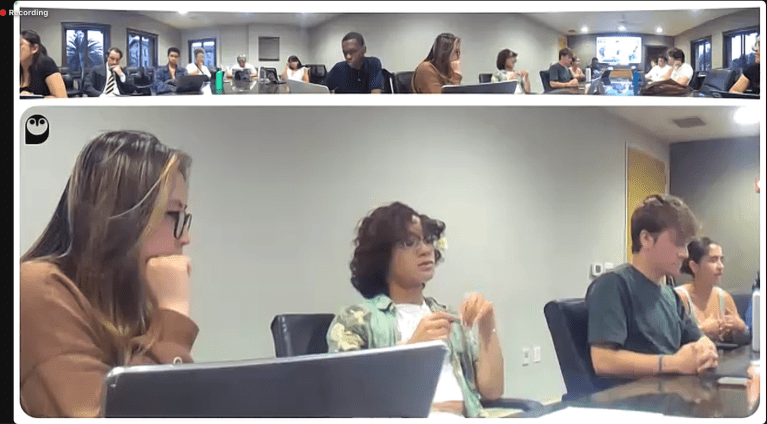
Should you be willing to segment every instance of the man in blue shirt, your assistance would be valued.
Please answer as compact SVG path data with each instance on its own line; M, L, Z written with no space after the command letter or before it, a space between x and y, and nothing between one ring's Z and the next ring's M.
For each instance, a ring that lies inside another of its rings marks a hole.
M168 50L168 65L156 69L153 83L150 89L156 94L160 94L174 92L177 86L178 80L176 78L187 75L186 68L178 66L178 62L180 55L179 49L175 47L170 47Z
M329 72L324 83L333 93L366 93L381 94L384 84L381 61L375 57L365 57L366 47L362 35L351 31L342 38L342 49L345 61L336 63Z

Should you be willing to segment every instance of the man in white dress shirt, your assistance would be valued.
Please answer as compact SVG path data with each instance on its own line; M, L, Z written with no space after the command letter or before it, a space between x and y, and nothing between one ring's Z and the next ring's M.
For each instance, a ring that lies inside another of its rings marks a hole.
M113 47L108 50L107 62L103 65L94 67L85 77L83 84L84 92L90 97L115 96L122 94L128 94L137 90L120 65L122 54L121 50L116 47Z
M653 82L662 80L664 75L670 70L670 66L667 63L666 58L663 54L657 58L657 63L645 76L648 82Z

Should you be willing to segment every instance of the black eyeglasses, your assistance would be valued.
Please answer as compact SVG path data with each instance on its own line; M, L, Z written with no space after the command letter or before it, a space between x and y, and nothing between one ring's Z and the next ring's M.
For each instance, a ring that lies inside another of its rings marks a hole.
M191 226L192 215L184 211L169 211L165 213L174 218L175 222L174 227L174 237L179 240L182 237L184 230L188 231Z

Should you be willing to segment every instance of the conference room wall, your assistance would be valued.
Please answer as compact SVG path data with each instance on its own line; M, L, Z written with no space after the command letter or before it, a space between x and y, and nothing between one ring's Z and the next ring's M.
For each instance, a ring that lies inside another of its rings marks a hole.
M103 24L110 25L110 47L118 47L123 51L124 57L122 62L123 66L127 66L127 29L140 30L158 35L158 67L167 64L167 49L172 46L178 46L183 52L184 48L180 45L181 39L181 34L179 30L171 26L137 13L120 11L90 10L48 9L48 17L35 16L21 17L20 30L31 29L38 33L50 56L59 66L63 66L62 37L62 23L69 22Z
M499 51L508 48L519 54L516 69L530 71L531 91L542 92L543 88L538 72L557 60L558 42L564 35L521 14L498 13L494 14L347 14L341 15L310 29L310 54L315 63L325 63L329 70L336 62L342 61L341 40L346 33L357 30L365 39L368 55L380 58L384 68L392 72L411 71L426 57L437 35L444 32L451 32L462 39L461 62L464 79L462 84L478 84L478 73L493 73L496 69L495 62Z
M712 69L723 67L723 62L724 42L722 33L727 31L760 25L760 10L758 9L748 9L741 11L712 20L682 33L674 37L674 47L681 49L685 52L685 58L687 63L692 63L691 54L691 41L704 37L711 36L711 61Z
M589 266L593 261L620 263L624 259L626 144L668 155L667 145L646 136L598 108L394 107L230 107L204 108L205 123L192 107L114 107L104 108L33 108L21 117L40 113L50 120L51 136L43 145L20 146L21 250L26 250L45 227L57 203L77 154L85 143L101 130L136 129L154 132L163 142L182 148L193 156L189 201L194 220L187 252L195 261L191 287L192 317L201 328L193 353L197 362L274 356L269 324L277 313L335 312L362 299L348 281L355 226L374 207L398 200L446 222L449 249L426 293L443 303L457 306L466 292L479 291L495 304L500 339L504 350L506 395L546 400L558 398L565 390L543 312L545 302L558 298L582 297L590 281ZM541 346L542 362L521 366L521 346Z
M755 191L754 182L760 171L760 146L758 137L673 143L670 147L671 170L670 175L670 193L682 197L701 221L702 229L701 234L708 236L721 244L725 258L725 270L721 286L728 291L749 292L759 268L760 249L759 196ZM690 279L684 278L683 283Z

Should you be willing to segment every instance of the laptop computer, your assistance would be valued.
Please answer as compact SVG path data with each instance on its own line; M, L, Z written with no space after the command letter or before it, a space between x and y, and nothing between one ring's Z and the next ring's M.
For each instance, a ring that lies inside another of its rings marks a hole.
M456 93L490 94L513 94L516 90L518 81L503 81L505 82L493 83L487 83L468 85L447 85L443 86L441 91L443 94Z
M288 89L289 93L298 94L311 94L316 93L323 94L329 94L330 92L327 86L316 84L301 82L303 81L287 80Z
M107 375L102 400L103 417L181 418L279 418L428 417L444 359L448 351L445 343L437 341L418 344L331 354L320 354L274 359L197 364L152 365L115 368Z
M177 86L175 92L180 93L198 94L201 92L201 88L204 83L210 79L205 75L185 75L179 77Z

